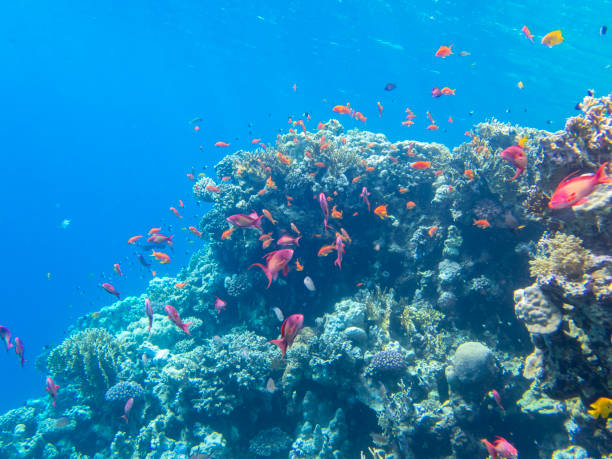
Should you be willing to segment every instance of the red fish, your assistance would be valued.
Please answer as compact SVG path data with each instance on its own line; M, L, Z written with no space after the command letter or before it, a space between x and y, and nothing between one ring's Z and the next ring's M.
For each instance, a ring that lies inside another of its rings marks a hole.
M608 163L606 162L599 167L595 174L588 174L571 178L576 172L572 173L561 181L554 192L548 205L552 209L559 209L583 204L588 200L588 196L592 193L599 184L612 183L612 179L606 174L605 169Z
M303 326L304 318L303 314L293 314L286 318L281 325L281 338L273 340L269 342L279 347L282 353L282 360L284 358L286 351L293 343L297 335Z
M346 246L344 245L342 237L339 233L336 238L335 248L337 252L337 257L335 261L334 260L334 265L338 266L340 270L343 257L343 255L345 252L344 247Z
M122 415L122 418L125 419L126 423L128 423L129 412L130 413L131 412L134 402L134 398L133 398L128 399L128 400L124 406L124 415Z
M178 211L175 207L170 207L170 209L174 215L178 218L182 218L182 217Z
M505 413L505 410L501 402L501 397L497 390L494 389L490 391L490 393L494 399L497 405L501 410L501 411Z
M188 228L190 232L198 237L200 237L202 236L202 232L200 232L197 228L193 226L189 226Z
M23 367L25 362L24 357L24 346L22 342L19 337L15 337L15 352L20 359L21 368L22 367Z
M113 268L117 275L122 276L122 272L119 263L118 265L117 263L113 265Z
M120 301L120 292L118 292L112 284L108 283L103 283L102 286L107 292L113 295L115 295Z
M169 319L179 328L189 335L191 335L189 331L189 326L194 322L184 323L182 320L177 310L173 306L169 305L165 305L164 308L166 311Z
M369 195L370 197L371 193L370 194L365 186L362 189L360 196L364 202L365 203L366 203L368 208L368 212L370 212L371 208L371 206L368 197Z
M515 447L502 437L497 436L493 445L485 439L481 440L487 449L490 456L494 459L500 458L507 459L518 459L518 452Z
M522 146L517 144L518 145L513 145L505 149L501 152L501 157L507 161L515 167L516 167L516 172L514 176L507 181L511 181L517 178L525 171L527 163L527 157L524 150Z
M323 213L324 219L324 226L325 232L327 232L328 224L329 213L329 209L327 199L324 193L322 192L321 192L318 197L321 209Z
M220 314L220 312L225 310L226 306L227 303L219 298L217 296L214 305L217 314Z
M295 245L299 247L299 240L302 236L293 237L286 234L280 237L277 241L277 245L282 246Z
M254 266L260 267L268 279L268 284L266 288L270 286L272 281L277 279L279 273L281 270L286 277L289 271L289 264L294 252L292 249L281 249L267 254L262 258L266 259L267 265L265 266L259 263L252 264L249 269Z
M226 220L232 224L237 227L246 228L254 228L258 229L263 234L263 230L261 226L261 220L264 215L258 216L256 212L252 212L251 214L235 214L230 216Z
M47 377L46 382L46 389L49 393L53 400L52 406L55 407L57 397L58 389L61 387L58 385L56 385L51 377Z
M13 344L10 342L11 338L11 333L9 329L3 326L0 326L0 337L5 341L6 345L7 353L12 346L13 348Z
M154 317L153 314L153 309L150 301L148 297L145 300L145 313L148 319L149 324L148 325L148 330L150 336Z

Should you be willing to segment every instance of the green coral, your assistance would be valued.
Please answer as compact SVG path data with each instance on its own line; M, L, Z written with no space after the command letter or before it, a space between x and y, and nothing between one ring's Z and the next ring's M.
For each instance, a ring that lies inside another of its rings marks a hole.
M538 250L536 255L529 263L530 274L532 277L543 278L553 275L558 276L570 281L581 281L585 271L592 263L592 253L582 246L582 240L575 236L559 232L552 237L548 234L545 234L538 243Z
M50 353L47 361L49 372L68 381L77 383L83 396L101 399L108 388L114 384L119 368L119 361L122 351L120 344L110 333L103 329L91 328L75 334L67 338L56 348Z

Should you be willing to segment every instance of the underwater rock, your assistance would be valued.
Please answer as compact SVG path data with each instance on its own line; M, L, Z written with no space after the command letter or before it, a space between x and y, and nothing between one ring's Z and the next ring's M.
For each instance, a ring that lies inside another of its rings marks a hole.
M514 291L515 311L517 318L523 322L530 333L545 334L553 333L558 330L561 323L561 312L553 302L548 299L546 295L542 292L537 284L535 284L524 289Z
M451 388L456 391L461 393L476 392L487 392L498 374L498 370L495 357L490 349L484 345L478 342L467 342L460 345L456 350L452 358L451 363L445 370L446 378Z

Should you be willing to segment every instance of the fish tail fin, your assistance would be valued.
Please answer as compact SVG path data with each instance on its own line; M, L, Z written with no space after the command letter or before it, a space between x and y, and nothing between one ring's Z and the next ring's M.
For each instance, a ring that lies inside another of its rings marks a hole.
M300 240L302 236L300 236L296 238L295 241L296 245L299 247L299 238Z
M285 338L279 338L281 339L271 340L270 343L271 343L277 346L278 346L282 353L282 359L284 358L287 348L287 342Z
M481 441L485 446L488 452L489 456L490 456L494 459L498 458L497 457L497 451L495 447L495 446L485 439L481 439Z
M262 227L261 226L261 220L263 217L263 215L262 215L258 217L257 218L253 223L253 227L257 228L262 234L264 232Z
M183 323L181 327L180 328L186 333L191 336L191 333L189 332L189 328L193 323L194 322L190 322L188 323Z
M256 266L260 267L268 279L268 284L266 288L269 288L270 284L271 286L272 279L272 275L270 271L269 271L267 267L259 263L254 263L256 264L252 264L248 269L249 269L254 266Z
M595 175L595 180L597 184L599 184L612 183L612 178L610 177L606 174L605 169L608 163L604 162L598 169Z

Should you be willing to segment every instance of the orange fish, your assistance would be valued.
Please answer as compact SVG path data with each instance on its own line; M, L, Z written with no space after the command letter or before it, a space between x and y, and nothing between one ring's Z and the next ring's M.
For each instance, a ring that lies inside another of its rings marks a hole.
M134 244L142 237L141 235L137 235L137 236L130 237L128 240L128 244ZM149 234L151 234L150 232Z
M564 40L561 30L557 30L550 32L543 37L541 41L541 43L551 48L554 46L561 44Z
M396 164L398 163L398 159L397 158L393 156L389 156L389 158L392 162Z
M259 238L260 242L262 240L266 240L271 239L272 232L268 232L270 233L265 233L260 236Z
M197 236L197 237L201 237L202 236L202 232L200 232L197 228L193 226L189 226L188 228L190 232Z
M376 144L375 142L370 142L372 143L368 143L366 146L366 148L372 148L377 145Z
M267 249L271 244L274 240L274 239L269 238L271 239L264 240L262 244L262 249Z
M428 235L433 238L437 232L438 228L437 226L432 226L428 231Z
M195 181L195 176L192 174L189 173L185 175L192 181Z
M367 172L371 172L375 170L375 168L371 166L367 167L366 167L365 171Z
M304 155L309 159L313 159L312 155L309 151L305 151Z
M435 55L436 57L445 58L452 54L452 45L448 46L440 46L440 48L436 51Z
M357 183L361 178L361 176L357 176L352 179L352 183Z
M411 120L406 120L401 123L401 124L407 126L413 125L415 123Z
M235 231L236 227L231 227L231 228L223 232L221 236L221 240L224 240L230 238L233 232Z
M148 233L150 235L157 233L161 231L161 228L159 228L153 227L155 228L151 228Z
M441 89L441 93L444 95L455 95L455 89L452 89L448 87L444 87Z
M338 219L342 219L342 216L343 212L336 209L336 205L334 205L332 209L331 214L332 218Z
M221 192L221 189L215 186L211 185L208 185L205 187L206 191L217 193Z
M260 189L262 190L259 190L257 194L260 195L262 195L266 193L266 190L264 189Z
M333 111L340 114L346 114L350 115L352 114L352 110L349 103L348 102L346 106L342 105L337 105L332 108L332 112Z
M294 91L295 93L297 90L297 85L295 82L292 86L292 88Z
M419 170L427 169L431 167L431 162L427 161L415 161L417 162L413 162L410 167L416 169L421 169Z
M151 255L150 256L154 257L163 264L167 264L170 263L170 257L166 254L162 252L156 252L153 250Z
M341 233L343 240L344 240L350 243L352 242L352 240L345 229L343 228L341 228Z
M356 285L356 287L360 287L364 285L363 282L358 282Z
M291 164L291 160L287 155L283 155L280 151L277 154L277 155L281 163L288 165Z
M122 272L119 264L114 264L113 267L114 271L120 276L122 276Z
M525 24L521 29L521 30L526 37L527 38L533 42L534 42L533 37L529 29Z
M480 219L478 220L474 219L473 221L473 225L476 226L481 229L485 229L490 227L491 226L487 219Z
M330 244L332 245L325 245L320 248L317 255L318 257L325 256L326 256L334 250L335 250L335 244Z
M358 212L355 212L351 215L354 217L358 215Z
M262 209L262 212L267 219L273 224L276 224L277 222L278 221L274 219L269 211L265 209Z
M324 168L327 166L322 162L315 162L314 165L320 168Z
M277 189L277 188L274 181L272 179L270 175L267 179L266 184L266 186L272 189Z
M441 170L437 170L433 173L437 176L439 176L443 174L443 171Z
M387 212L387 205L380 205L374 209L374 214L378 216L380 218L384 220L385 218L389 217L388 213Z
M297 272L298 271L303 271L303 265L298 261L300 260L296 260L295 264Z
M399 187L399 192L402 194L404 194L409 191L407 188L405 188Z
M318 130L322 130L326 128L326 125L324 124L325 123L319 122L317 126L317 127Z
M379 118L382 117L382 112L383 114L384 109L380 102L377 102L377 105L379 113Z
M184 289L188 284L188 282L178 282L173 286L178 289Z
M231 178L230 176L225 176L220 179L224 182L226 182L232 179Z
M182 218L182 217L179 213L177 209L173 207L170 207L170 209L174 215L178 218Z
M229 144L225 142L221 141L219 141L215 143L215 147L229 147Z
M428 111L427 110L426 115L429 121L433 124L435 124L435 121L432 116L430 112Z
M412 201L408 201L406 204L406 209L410 210L416 207L416 203Z
M416 115L409 109L411 108L406 108L405 112L407 113L406 118L408 119L412 119L416 117Z
M452 117L449 116L448 121L449 123L453 123L454 122L452 118Z
M320 146L320 150L324 150L329 147L330 143L328 142L325 143L321 145Z
M468 169L464 171L464 176L470 181L472 181L474 178L474 172L470 169Z
M183 204L182 200L179 200L179 204L181 208L184 208L184 204Z
M251 141L252 144L256 144L262 141L260 140L262 139L256 138Z
M366 123L367 118L361 113L360 112L356 112L354 116L355 116L355 118L362 122Z
M438 130L439 128L440 127L435 124L432 124L426 127L427 130Z

